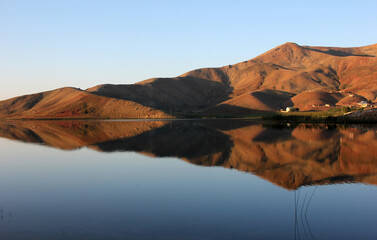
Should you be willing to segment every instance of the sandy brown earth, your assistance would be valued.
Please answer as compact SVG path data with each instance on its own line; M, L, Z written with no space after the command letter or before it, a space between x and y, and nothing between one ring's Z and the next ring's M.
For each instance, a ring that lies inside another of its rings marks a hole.
M288 106L296 106L303 110L310 110L327 104L332 105L351 105L362 99L377 102L377 44L363 47L348 48L300 46L294 43L286 43L250 60L239 63L218 68L206 68L194 70L174 78L153 78L135 84L125 85L104 84L84 90L72 88L64 88L51 91L18 97L0 102L0 118L156 118L163 118L167 116L192 113L197 114L223 114L228 112L232 114L243 113L254 111L275 111Z
M228 120L224 122L194 121L147 121L109 122L87 121L28 121L0 122L0 137L26 142L42 144L60 149L69 150L86 147L99 151L109 152L118 151L135 151L153 157L176 157L193 164L205 166L220 166L254 174L279 186L289 189L295 189L305 185L330 184L348 182L358 182L370 184L377 184L377 129L370 128L335 125L313 125L301 124L297 126L252 124L252 122Z
M95 95L88 92L73 88L63 88L36 94L13 98L5 101L0 102L0 118L26 118L33 119L56 118L166 118L171 116L159 110L144 106L135 102L119 99Z

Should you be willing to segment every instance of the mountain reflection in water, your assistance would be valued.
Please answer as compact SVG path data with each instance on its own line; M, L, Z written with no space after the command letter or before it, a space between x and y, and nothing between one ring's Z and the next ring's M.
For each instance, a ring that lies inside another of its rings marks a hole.
M94 150L107 152L120 151L132 151L154 157L176 157L193 164L205 166L218 166L235 169L254 174L277 185L287 189L295 189L305 185L317 185L350 182L377 184L377 128L372 126L350 125L300 124L291 125L261 124L246 120L197 120L193 121L177 120L175 121L32 121L0 122L0 137L32 143L41 144L65 150L71 150L83 147L87 147Z

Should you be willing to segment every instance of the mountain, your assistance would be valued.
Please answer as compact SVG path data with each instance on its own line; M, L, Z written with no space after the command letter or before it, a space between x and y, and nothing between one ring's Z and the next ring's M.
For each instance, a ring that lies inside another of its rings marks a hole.
M317 124L313 125L308 124L290 125L256 124L251 120L233 120L167 121L15 121L0 121L0 137L26 142L44 145L65 150L73 150L84 147L103 152L117 152L128 151L137 152L152 157L172 157L179 158L192 164L203 166L218 166L241 171L253 174L286 189L295 189L307 185L317 185L353 182L372 184L377 185L377 134L375 126L349 126Z
M275 111L288 106L295 106L303 110L310 110L317 109L326 104L333 105L351 105L361 100L377 101L377 44L363 47L348 48L303 46L293 43L285 43L253 59L236 64L217 68L206 68L194 70L173 78L153 78L135 84L121 85L104 84L84 90L72 88L65 88L29 95L14 98L0 102L0 118L163 118L171 115L188 114L217 115L246 113L256 111Z

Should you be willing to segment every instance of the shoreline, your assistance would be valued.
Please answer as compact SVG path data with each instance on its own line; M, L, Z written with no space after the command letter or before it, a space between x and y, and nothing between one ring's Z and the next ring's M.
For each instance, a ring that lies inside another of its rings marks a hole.
M121 119L118 118L114 119L90 118L54 118L32 119L0 119L0 122L26 122L59 121L92 121L115 122L123 122L144 121L220 121L245 120L250 121L254 121L260 123L282 124L291 123L326 124L377 124L377 119L350 119L333 117L319 118L313 118L309 117L292 115L293 116L276 117L276 116L267 118L259 117L261 118L249 117L225 117L203 118L171 118L173 119L165 118L158 119L154 118L138 118L131 119L127 118Z
M228 115L224 114L214 115L208 115L180 114L176 116L172 116L171 118L116 118L68 117L67 118L57 117L29 118L18 117L12 118L0 118L0 121L166 121L189 120L253 120L265 123L265 122L282 123L338 123L342 124L353 123L369 123L373 124L377 123L377 108L365 109L356 109L353 111L345 112L338 108L333 108L326 111L287 112L257 112L245 115Z

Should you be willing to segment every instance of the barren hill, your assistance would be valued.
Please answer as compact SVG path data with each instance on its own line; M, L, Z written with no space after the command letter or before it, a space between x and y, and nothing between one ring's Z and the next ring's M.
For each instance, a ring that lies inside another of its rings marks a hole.
M295 106L305 110L310 110L322 105L349 104L360 99L364 99L377 102L377 44L363 47L348 48L300 46L294 43L286 43L271 50L253 59L236 64L217 68L204 68L191 71L174 78L153 78L135 84L119 85L105 84L82 90L71 88L64 88L51 91L18 97L0 102L0 118L60 118L65 117L76 118L162 118L171 115L192 113L199 114L207 114L226 113L233 114L254 111L273 111L289 106ZM353 95L358 97L351 101L349 97Z
M62 88L55 90L14 98L0 102L0 117L9 118L28 118L33 119L56 118L147 118L163 118L170 116L161 111L150 108L131 101L122 100L122 99L111 98L95 95L88 92L73 88Z

